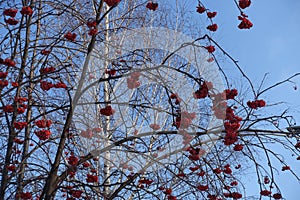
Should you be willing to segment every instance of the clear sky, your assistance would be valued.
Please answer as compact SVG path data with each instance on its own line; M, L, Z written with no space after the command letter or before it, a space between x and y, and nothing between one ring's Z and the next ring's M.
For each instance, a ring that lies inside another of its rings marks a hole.
M253 22L254 26L249 30L240 30L237 28L238 22L237 18L239 12L232 1L208 0L206 6L219 13L214 21L219 25L219 30L215 33L214 37L222 46L226 50L237 60L247 74L257 85L263 77L265 73L269 73L266 85L280 81L300 71L300 53L299 49L300 41L300 0L252 0L252 4L249 8L245 9L245 13L249 15L249 19ZM294 116L298 125L300 125L300 77L294 80L299 90L294 90L294 84L288 83L273 90L268 93L267 98L275 102L286 102L285 107L289 107L292 115ZM288 200L295 200L299 199L299 195L300 183L295 180L290 173L280 173L278 180L281 187L283 196ZM258 193L257 182L253 175L253 179L247 177L248 184L247 193ZM293 160L286 160L294 163L294 168L298 168L296 172L300 175L300 161L295 161ZM283 154L287 157L291 156Z

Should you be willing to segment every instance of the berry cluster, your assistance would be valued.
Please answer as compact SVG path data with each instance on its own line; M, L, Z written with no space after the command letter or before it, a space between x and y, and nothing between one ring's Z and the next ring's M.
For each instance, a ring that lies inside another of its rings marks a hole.
M105 108L101 108L100 110L100 114L107 116L110 116L114 114L115 110L111 108L113 107L109 106L111 105L107 105Z

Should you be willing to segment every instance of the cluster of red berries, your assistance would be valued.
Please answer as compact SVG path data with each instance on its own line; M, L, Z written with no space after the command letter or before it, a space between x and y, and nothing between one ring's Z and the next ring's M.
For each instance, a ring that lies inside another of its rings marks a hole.
M290 170L290 166L283 166L282 169L282 171Z
M88 35L93 36L97 34L98 32L97 26L97 22L95 21L89 21L88 20L87 25L90 29L88 33Z
M21 198L19 199L26 200L31 200L32 198L32 194L29 192L20 192L22 193L17 193L15 197L17 198L15 199Z
M41 119L42 120L37 120L35 123L35 125L39 127L40 128L48 128L52 125L52 121L51 120Z
M251 4L251 0L239 0L239 7L242 9L244 9L250 6Z
M78 162L78 158L72 153L67 159L68 163L73 166L77 166Z
M13 172L16 170L16 166L14 165L10 165L6 167L7 170Z
M188 147L187 150L188 151L190 155L188 157L190 160L195 161L199 160L201 157L202 156L205 154L205 150L201 149L197 147L198 148Z
M17 106L17 114L22 114L24 113L26 108L27 108L27 105L25 104L21 104L21 106L20 104L18 108ZM12 113L13 111L13 105L7 105L3 107L3 111L7 113Z
M218 166L217 168L213 169L213 171L215 174L219 174L222 173L222 168L221 170Z
M16 9L8 8L10 9L5 9L3 13L4 16L8 16L11 18L5 19L5 22L10 25L14 25L18 24L19 21L15 19L16 13L17 15L18 10Z
M207 27L208 30L213 32L217 31L218 27L218 25L214 23L208 26ZM206 10L206 8L204 6L198 5L196 11L201 14L205 12ZM214 18L217 14L217 12L207 12L207 17L210 19Z
M140 184L142 184L149 185L153 183L153 180L144 178L142 179L141 179L137 182Z
M228 175L232 174L232 171L229 164L226 164L224 167L223 173L224 172L226 174L230 174Z
M87 168L91 166L92 165L88 162L85 162L81 165L85 168Z
M224 197L229 198L237 199L241 199L242 198L242 194L237 192L232 192L230 193L223 193Z
M168 195L167 196L167 199L170 200L175 200L178 198L176 196L172 195L173 190L171 189L173 188L166 188L162 186L158 188L160 189L158 190L163 190L164 194Z
M39 70L40 74L46 74L54 72L56 69L53 67L45 67L47 68L42 68Z
M207 12L207 17L211 19L215 17L217 14L217 12Z
M274 195L273 193L273 198L276 199L282 199L282 195L279 193L275 193Z
M28 122L14 122L14 124L13 124L15 129L20 130L24 129L28 124L26 123Z
M50 138L51 134L52 133L48 130L38 130L40 131L35 131L35 135L41 140L46 140Z
M4 16L8 16L11 18L5 19L5 22L10 25L17 25L19 21L15 19L16 13L17 15L18 10L16 9L8 8L10 9L5 9L3 13ZM22 7L22 8L20 12L22 15L26 15L31 16L33 14L33 10L29 6L26 6Z
M90 28L96 28L97 26L97 22L93 20L91 20L87 22L87 26Z
M41 81L40 84L41 89L45 91L46 91L50 90L53 86L54 85L50 82L45 81Z
M14 140L13 140L16 144L20 144L20 145L24 143L24 140L22 140L18 138L14 138Z
M8 73L9 72L0 72L0 77L1 79L5 79L7 77Z
M88 33L88 35L93 36L97 34L98 33L98 29L94 28L96 29L90 29Z
M237 89L233 89L229 90L231 89L226 89L225 92L227 101L229 99L234 99L238 94L238 93Z
M266 102L263 100L257 100L253 101L248 101L247 104L249 108L255 109L266 106Z
M6 80L5 80L8 74L8 72L0 72L0 88L3 88L7 86L8 85L8 81Z
M41 52L42 55L49 55L51 51L49 50L43 49Z
M264 184L269 184L270 182L270 180L268 176L265 176L264 179Z
M72 197L76 198L80 198L83 192L82 190L70 190L70 192L68 193L70 193Z
M114 108L113 110L112 107L109 105L108 104L105 108L101 108L100 110L100 114L107 116L110 116L114 114L115 112Z
M19 21L13 18L7 18L9 19L5 19L5 22L10 25L17 25Z
M51 134L50 130L43 129L46 128L50 128L51 124L52 126L52 121L50 120L43 119L35 121L35 124L38 128L42 128L42 130L35 131L35 135L41 140L46 140L50 138Z
M243 149L243 145L241 144L236 144L234 147L234 151L242 151Z
M251 21L246 17L248 16L238 16L238 19L241 20L240 25L239 23L238 28L243 29L250 29L253 25Z
M154 3L151 1L147 3L146 8L148 8L148 9L153 11L157 10L158 6L158 3Z
M27 101L27 98L23 97L18 97L20 98L15 98L15 102L17 103L17 114L23 114L27 108L27 104L24 103ZM7 105L2 108L4 112L8 113L12 113L14 110L13 105L9 104L11 105Z
M234 114L234 110L230 107L229 106L226 110L226 116L224 124L226 134L225 135L223 143L228 146L233 144L238 141L238 134L237 132L240 126L240 121L242 121L242 118L239 117Z
M200 5L198 7L197 5L197 10L196 11L201 14L205 12L206 11L205 7L204 7Z
M233 181L229 184L232 186L237 186L238 184L238 182L237 181Z
M200 167L198 166L193 166L195 167L192 166L188 168L190 169L188 170L192 170L190 171L194 172L200 169Z
M104 0L104 1L109 7L116 6L117 6L120 1L121 0Z
M53 84L52 82L42 81L41 80L40 85L41 89L45 91L47 91L51 89L52 88L65 88L63 89L67 88L66 84L62 82L60 82Z
M0 80L0 88L4 88L4 87L8 86L8 81L6 80Z
M117 75L116 74L117 70L116 69L112 69L108 70L108 69L104 72L107 74L111 76Z
M97 175L87 174L87 178L86 179L87 183L98 183L98 176Z
M193 93L194 98L199 99L207 97L208 95L209 90L213 88L213 86L211 82L208 82L204 81L200 86L200 88L196 91Z
M208 185L199 185L198 184L197 189L201 191L205 191L208 190L209 186L208 188Z
M249 29L253 26L252 22L248 19L246 18L249 16L247 16L243 13L240 14L243 16L239 16L238 19L241 20L240 25L239 23L238 28L243 29ZM201 14L207 12L207 15L208 18L210 19L214 18L217 14L217 12L208 12L207 11L207 9L203 6L202 5L198 5L196 11ZM251 4L251 0L239 0L239 7L242 9L244 9L250 6ZM214 24L212 24L208 26L207 27L208 30L214 32L218 29L218 25L213 23Z
M30 6L26 6L22 7L22 8L20 12L22 15L26 15L31 16L33 13L33 11Z
M207 46L205 48L209 53L213 53L215 51L215 47L211 45Z
M16 15L18 11L19 10L15 9L9 8L10 9L6 9L3 11L3 15L6 16L8 16L14 18Z
M273 193L271 191L267 190L263 190L259 193L263 196L269 196Z
M75 33L68 32L63 36L68 40L74 42L76 38L77 34Z
M208 26L207 27L208 30L213 32L217 31L218 27L218 25L216 24L212 24Z
M8 67L15 67L16 65L16 63L12 60L8 58L4 59L4 60L0 58L0 64L2 64Z

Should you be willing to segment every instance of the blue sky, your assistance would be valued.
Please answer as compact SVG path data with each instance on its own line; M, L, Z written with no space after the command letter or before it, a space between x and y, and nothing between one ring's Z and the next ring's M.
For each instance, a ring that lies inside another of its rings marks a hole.
M219 13L214 21L219 25L219 29L213 36L222 46L226 50L236 59L250 78L257 84L259 84L265 73L269 73L266 83L266 86L284 79L300 71L300 65L299 61L300 55L299 47L300 41L300 1L296 0L253 0L252 4L249 8L245 9L245 13L249 15L249 19L255 24L251 30L240 30L237 28L238 22L237 18L239 12L232 1L216 1L205 1L208 8ZM294 90L294 84L288 83L273 90L266 94L267 100L275 102L286 102L285 107L289 107L291 113L295 118L298 125L300 125L300 77L294 80L299 90ZM280 173L277 179L282 189L283 196L288 200L295 200L299 199L299 192L300 184L288 173ZM248 194L254 194L259 192L255 176L244 179L248 182L247 190ZM294 168L298 168L298 174L300 171L300 162L288 159L287 161L294 164ZM283 154L287 157L291 155Z

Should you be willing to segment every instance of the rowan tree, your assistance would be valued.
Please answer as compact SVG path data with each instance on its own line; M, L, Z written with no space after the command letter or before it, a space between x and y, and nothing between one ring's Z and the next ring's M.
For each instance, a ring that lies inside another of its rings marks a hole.
M286 173L290 172L299 180L293 169L273 146L274 142L282 146L299 160L299 136L289 132L285 128L294 124L293 118L278 104L263 99L270 90L293 79L297 74L271 86L255 86L235 59L222 48L214 38L214 32L219 31L217 17L223 14L207 7L204 1L178 1L102 0L78 0L56 1L30 0L0 2L2 15L1 24L0 78L1 108L1 182L0 199L211 199L239 199L248 197L241 178L243 171L250 166L256 171L259 189L257 196L282 200L280 188L276 181L276 170ZM240 14L237 18L237 29L250 29L253 25L246 13L251 0L234 0ZM233 65L229 72L223 68L224 59ZM237 84L230 72L240 75L242 84ZM202 18L202 22L191 20L196 15ZM279 111L275 116L270 110L275 107ZM275 170L274 163L278 163L283 167ZM188 10L193 4L193 11Z

